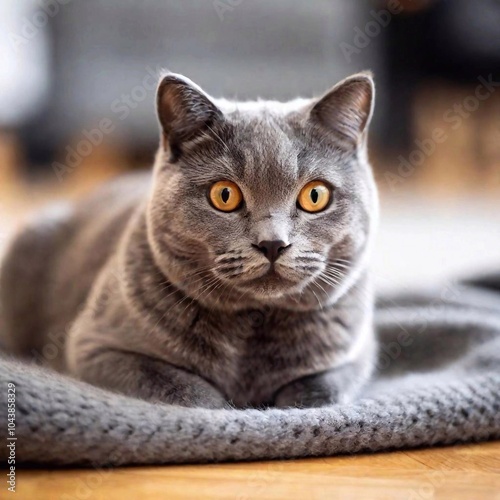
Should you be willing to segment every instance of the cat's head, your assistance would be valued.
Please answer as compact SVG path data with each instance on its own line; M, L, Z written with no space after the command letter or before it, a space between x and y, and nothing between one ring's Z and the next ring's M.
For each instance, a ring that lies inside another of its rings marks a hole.
M374 87L370 74L361 73L343 80L321 97L314 99L300 99L286 103L264 101L239 103L213 99L187 78L174 74L164 76L159 85L157 102L162 134L155 167L155 181L148 209L149 240L157 263L172 282L200 301L235 307L251 302L310 305L330 302L351 284L364 266L377 216L377 195L366 153L367 127L373 111Z

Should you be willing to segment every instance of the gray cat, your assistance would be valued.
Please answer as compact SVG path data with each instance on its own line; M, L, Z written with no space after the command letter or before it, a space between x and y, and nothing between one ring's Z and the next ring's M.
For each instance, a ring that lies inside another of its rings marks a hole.
M350 76L318 99L300 99L286 103L264 101L240 103L212 99L188 78L168 73L159 84L157 103L162 134L153 175L125 177L106 186L81 203L55 206L34 220L14 239L4 261L1 277L2 339L12 353L36 358L92 384L153 401L200 407L322 406L351 400L370 376L376 348L372 323L373 298L368 270L370 250L377 219L377 195L366 152L366 130L373 111L374 85L369 73Z

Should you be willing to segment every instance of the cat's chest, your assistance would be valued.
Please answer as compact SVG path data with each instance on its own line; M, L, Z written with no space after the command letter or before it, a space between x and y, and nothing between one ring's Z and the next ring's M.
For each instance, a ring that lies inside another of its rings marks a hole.
M350 333L323 314L300 314L284 311L266 311L254 310L231 315L200 314L189 335L198 340L196 353L190 351L190 357L193 368L216 385L238 406L266 404L272 401L274 393L285 384L297 378L327 369L347 350L350 342Z

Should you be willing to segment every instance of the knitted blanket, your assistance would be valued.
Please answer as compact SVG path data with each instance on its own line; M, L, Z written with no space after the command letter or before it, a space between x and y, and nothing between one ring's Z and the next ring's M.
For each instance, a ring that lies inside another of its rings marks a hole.
M374 379L358 400L350 404L311 409L290 409L206 410L154 404L105 391L44 369L5 358L0 359L1 400L2 414L6 415L8 383L15 385L15 442L17 462L59 465L88 465L99 467L132 464L148 464L267 459L278 459L394 449L500 438L500 295L485 288L453 286L434 293L379 302L376 322L380 341L380 351ZM0 459L5 460L10 450L5 445L7 426L2 418Z

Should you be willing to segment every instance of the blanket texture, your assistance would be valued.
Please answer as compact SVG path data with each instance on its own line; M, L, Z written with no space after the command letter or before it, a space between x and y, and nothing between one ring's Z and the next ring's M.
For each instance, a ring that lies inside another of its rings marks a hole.
M394 449L500 438L500 293L476 286L472 286L449 286L437 292L381 301L378 306L377 321L380 349L375 378L358 400L350 404L313 409L290 409L206 410L154 404L105 391L33 365L24 364L6 357L0 360L1 402L4 409L7 403L7 383L16 384L16 462L61 465L87 465L99 467L133 464L148 464L267 459L278 459ZM5 445L0 448L0 459L5 459L9 450ZM1 425L2 440L5 444L7 425Z

